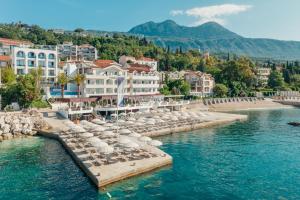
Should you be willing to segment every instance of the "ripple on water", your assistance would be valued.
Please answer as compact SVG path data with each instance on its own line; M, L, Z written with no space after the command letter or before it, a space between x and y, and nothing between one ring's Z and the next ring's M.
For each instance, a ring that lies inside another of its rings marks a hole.
M164 168L160 170L120 182L107 187L99 192L79 169L56 141L47 139L35 138L7 141L0 144L0 199L109 199L105 192L110 192L114 199L133 199L137 200L164 199L228 199L232 200L247 199L300 199L300 128L288 126L286 122L295 121L300 118L300 113L298 109L284 110L260 111L242 112L249 115L249 120L229 125L195 131L185 134L176 134L159 138L164 142L162 149L174 157L173 166Z

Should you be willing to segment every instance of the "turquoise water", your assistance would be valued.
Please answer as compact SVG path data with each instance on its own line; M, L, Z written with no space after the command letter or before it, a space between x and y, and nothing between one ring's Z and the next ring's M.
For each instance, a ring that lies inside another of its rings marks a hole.
M229 125L195 131L188 134L176 134L159 138L165 143L162 149L173 156L174 160L173 166L169 167L112 185L99 192L77 167L56 141L38 138L5 142L0 144L0 199L108 199L105 193L110 192L114 199L226 199L230 200L251 199L300 199L300 127L293 127L285 124L290 121L300 121L300 110L296 109L283 110L261 111L242 112L249 115L249 121L240 122Z

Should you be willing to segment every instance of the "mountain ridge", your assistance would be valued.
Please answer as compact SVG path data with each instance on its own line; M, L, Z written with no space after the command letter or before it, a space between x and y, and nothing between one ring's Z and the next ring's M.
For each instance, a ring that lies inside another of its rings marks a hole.
M156 44L163 47L169 47L174 50L175 49L181 47L186 50L191 49L199 49L212 52L228 52L252 57L263 58L269 57L279 59L300 59L300 41L289 41L265 38L250 38L239 35L229 30L215 22L210 22L200 25L201 26L190 27L179 25L175 22L171 20L167 20L157 23L151 21L134 27L127 32L129 33L143 35Z

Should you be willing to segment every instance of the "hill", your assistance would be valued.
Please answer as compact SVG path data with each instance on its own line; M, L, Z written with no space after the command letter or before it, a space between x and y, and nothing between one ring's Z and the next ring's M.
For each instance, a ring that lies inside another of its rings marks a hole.
M235 33L214 22L210 22L194 27L188 27L179 25L171 20L167 20L161 23L149 22L136 26L127 33L143 35L145 36L156 44L163 47L169 47L174 50L175 49L181 47L186 50L189 49L199 49L203 51L208 51L216 53L222 52L226 52L253 57L262 58L287 59L300 59L300 42L294 41L287 41L268 39L260 39L246 38Z

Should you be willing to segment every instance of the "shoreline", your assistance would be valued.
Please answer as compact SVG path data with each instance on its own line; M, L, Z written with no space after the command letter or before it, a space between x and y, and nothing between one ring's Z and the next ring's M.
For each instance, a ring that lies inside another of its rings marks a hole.
M273 100L262 100L264 101L250 102L237 102L221 103L209 105L207 106L209 111L218 112L225 112L238 111L257 110L265 110L282 109L286 109L295 108L294 106L288 105L284 105L280 103L272 101Z
M233 114L214 112L210 112L220 115L222 115L222 119L218 119L213 121L204 122L200 123L177 127L172 128L162 129L158 131L153 131L144 133L143 135L151 137L156 137L168 135L175 133L181 133L186 134L185 132L193 131L195 130L199 130L203 128L208 128L221 125L224 125L240 121L244 121L248 119L248 116L246 115Z

